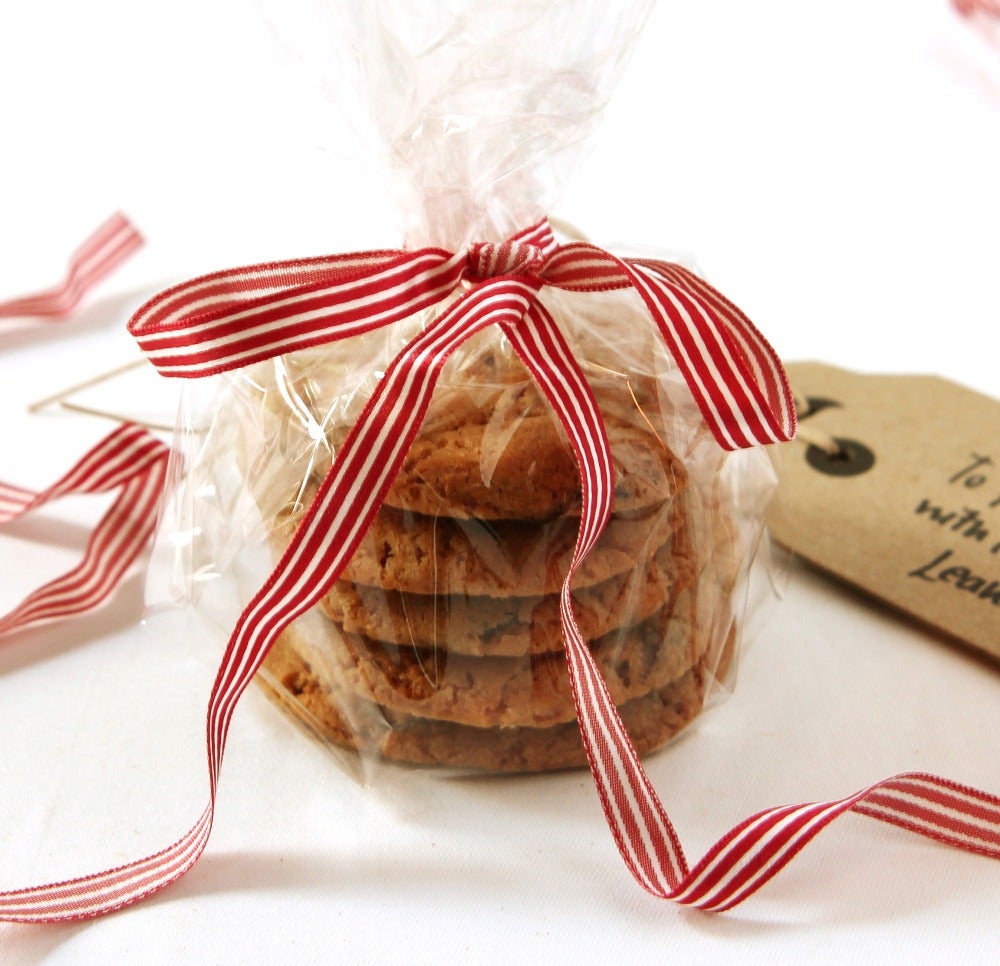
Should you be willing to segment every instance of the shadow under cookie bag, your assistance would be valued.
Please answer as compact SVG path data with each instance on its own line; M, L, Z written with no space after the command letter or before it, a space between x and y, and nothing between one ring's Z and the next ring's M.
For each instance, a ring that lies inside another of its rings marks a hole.
M1 917L34 921L94 915L128 904L174 880L197 860L210 833L216 782L232 710L254 676L274 700L332 748L347 771L369 784L400 768L518 772L589 766L622 858L647 891L701 908L723 910L747 898L830 820L850 808L904 826L905 802L934 800L992 816L978 843L941 818L913 830L997 857L1000 804L989 796L926 776L904 775L840 801L772 810L730 832L693 870L638 760L680 732L730 680L745 619L747 587L775 477L762 447L794 435L795 413L781 366L767 342L738 309L683 265L613 255L583 241L559 240L547 219L626 62L651 3L618 4L515 2L420 16L420 6L393 0L340 10L355 45L356 80L383 142L391 186L400 199L405 248L232 269L163 292L136 313L129 328L160 373L193 381L172 456L177 482L164 508L150 572L150 596L186 613L224 655L207 712L211 802L190 832L157 856L50 890L0 895Z

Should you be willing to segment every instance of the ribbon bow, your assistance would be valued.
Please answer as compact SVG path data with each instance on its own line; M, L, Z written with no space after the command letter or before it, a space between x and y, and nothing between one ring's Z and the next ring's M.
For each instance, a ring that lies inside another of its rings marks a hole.
M464 287L466 293L435 323L440 328L453 323L467 335L491 322L506 328L551 327L549 322L528 321L545 315L536 293L544 285L580 293L633 288L639 293L686 380L715 438L726 450L783 441L795 435L795 411L783 369L772 348L744 314L699 277L679 265L642 259L626 261L585 242L558 246L546 220L498 244L477 244L457 255L438 248L370 252L256 265L205 276L159 294L136 313L128 328L153 365L165 376L193 378L226 371L294 350L341 340L397 321L436 304Z
M796 418L784 372L772 349L741 312L698 277L679 266L654 261L620 259L589 244L557 245L545 220L499 244L480 244L457 254L438 249L375 252L257 265L204 276L159 294L136 313L128 327L159 372L190 379L223 372L287 352L349 338L449 300L448 306L394 358L340 449L284 555L236 622L212 689L206 718L210 799L198 821L177 842L154 855L105 872L44 887L0 893L0 920L46 921L99 915L136 901L182 876L201 855L211 831L219 770L233 710L281 630L319 601L350 559L378 509L421 423L443 363L466 339L491 324L499 325L553 407L566 431L581 469L582 509L578 541L561 593L561 619L570 679L582 736L604 811L622 857L641 886L658 896L710 911L731 908L756 890L835 817L850 809L972 851L1000 858L1000 799L928 775L902 774L839 801L771 809L747 820L725 836L690 870L676 834L635 753L593 658L575 623L569 589L574 572L598 539L610 512L613 484L610 450L596 402L558 327L537 296L544 285L580 292L634 288L642 298L720 445L729 449L791 439Z

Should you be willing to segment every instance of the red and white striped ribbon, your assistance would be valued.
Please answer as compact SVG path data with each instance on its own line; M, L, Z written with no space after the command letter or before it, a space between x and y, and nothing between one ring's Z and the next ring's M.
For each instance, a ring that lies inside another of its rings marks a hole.
M576 549L560 598L566 653L582 736L607 819L624 861L642 886L656 895L710 911L731 908L761 886L832 819L850 809L968 850L1000 859L1000 798L928 776L900 775L836 802L773 809L750 818L722 838L691 871L676 834L644 771L574 618L569 592L571 576L601 534L610 509L613 480L607 437L593 396L560 331L535 295L545 283L582 291L633 286L640 290L660 328L679 348L681 366L722 445L735 446L792 436L795 416L779 361L745 317L708 286L673 265L621 261L588 245L556 248L544 222L498 246L477 246L463 258L434 250L410 253L387 252L237 270L193 281L151 301L130 324L163 372L192 377L297 347L333 340L401 317L450 293L464 278L473 284L394 359L346 440L274 572L241 614L223 655L206 712L210 802L187 834L162 851L132 864L55 885L0 893L0 920L48 922L102 914L132 903L174 881L196 862L210 834L221 761L234 708L281 629L317 602L340 574L367 529L416 434L445 359L468 338L488 325L499 324L557 412L570 438L582 473L583 509Z
M5 523L64 496L75 494L95 494L119 491L113 503L92 532L81 564L35 591L10 612L0 618L0 636L47 621L92 610L106 600L151 538L164 485L169 448L140 427L125 423L86 454L71 471L53 485L38 493L0 482L0 523Z
M788 440L795 433L795 412L783 368L771 347L743 313L701 279L680 266L645 260L623 261L587 243L558 247L546 220L498 245L475 245L468 253L455 255L439 249L376 252L292 262L255 265L204 276L160 294L141 307L128 327L151 362L163 375L192 378L237 368L281 353L338 340L394 322L437 303L460 288L463 279L474 284L510 273L540 279L543 284L576 292L635 288L641 295L676 360L712 432L722 447L731 449Z
M988 15L1000 17L1000 0L952 0L953 5L960 14L968 17L980 13Z
M37 318L60 318L72 312L91 288L144 244L142 237L124 214L116 213L100 226L72 255L65 279L53 288L0 303L0 318L30 317Z

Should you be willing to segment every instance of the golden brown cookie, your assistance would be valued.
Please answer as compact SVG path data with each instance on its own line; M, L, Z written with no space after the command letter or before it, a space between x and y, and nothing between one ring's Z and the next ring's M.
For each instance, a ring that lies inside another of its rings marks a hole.
M279 638L264 664L268 674L261 680L272 699L322 738L346 749L375 753L395 761L420 765L478 769L496 772L529 772L585 766L586 758L575 720L545 728L517 727L480 728L396 714L371 705L358 711L357 700L337 692L327 681L320 681L311 667L299 654L297 627L291 627ZM696 666L665 687L621 705L620 714L638 752L644 755L660 747L686 726L701 710L704 691L703 674ZM364 728L351 727L345 718L345 705L351 706L347 715L366 722L380 722Z
M311 663L332 662L332 678L344 689L399 713L484 727L499 726L546 726L574 718L575 710L564 655L560 652L514 658L482 658L429 649L396 646L356 635L340 634L333 625L319 655L313 652L302 655ZM616 704L661 688L691 667L700 656L693 629L693 595L682 591L677 599L640 624L615 630L594 642L590 647Z
M419 432L385 498L386 505L422 514L479 519L544 519L579 512L581 495L577 463L563 428L525 368L516 358L503 358L488 351L467 366L452 372L438 384ZM605 370L587 376L606 425L615 473L614 510L627 512L667 500L683 483L683 468L666 446L654 381L643 377L628 377ZM276 442L293 476L319 483L350 427L331 398L337 390L316 363L295 378L265 372L261 420L265 432Z
M455 593L477 596L506 597L540 596L559 592L572 557L580 521L568 516L547 521L477 520L427 517L383 507L341 577L355 583L418 594ZM648 559L681 525L677 506L665 503L626 515L612 515L599 541L576 572L573 588L587 587L634 568L636 562Z
M532 772L586 766L587 761L577 722L572 721L546 728L477 728L417 718L390 718L392 729L383 739L379 749L384 758L416 764L482 769L498 772ZM628 702L619 708L620 715L638 754L645 755L665 744L691 722L701 709L703 698L702 674L693 668L665 687Z
M385 499L389 505L426 514L445 513L450 516L484 519L542 519L579 512L581 496L578 467L566 435L532 381L526 381L481 400L457 387L448 387L433 398L431 409ZM594 386L609 438L615 475L614 510L624 513L668 499L681 486L682 470L635 404L626 381L601 380Z
M382 641L421 648L435 647L471 656L510 657L563 650L558 594L532 597L490 597L455 594L413 594L339 581L321 603L326 614L346 631ZM646 564L613 576L609 580L573 591L574 611L583 638L591 642L620 626L639 623L658 611L679 589L690 585L695 579L695 565L691 557L678 555L672 538Z
M345 718L345 706L352 702L351 697L335 692L327 676L317 674L300 653L302 649L297 643L300 638L300 631L293 626L282 633L270 649L255 679L279 708L320 737L342 748L358 750L362 743L358 728L351 726Z

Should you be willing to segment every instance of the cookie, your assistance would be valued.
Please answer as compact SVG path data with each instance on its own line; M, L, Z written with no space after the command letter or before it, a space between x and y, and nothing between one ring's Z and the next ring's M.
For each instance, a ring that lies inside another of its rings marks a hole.
M500 361L496 352L487 352L437 386L419 432L384 500L388 506L423 514L475 519L544 519L579 512L581 493L576 459L562 426L523 365L515 359ZM650 378L627 377L607 371L588 377L607 430L615 473L614 511L628 512L668 500L683 483L684 470L665 444L655 384ZM265 394L264 418L287 464L302 478L319 483L350 427L331 402L323 402L323 368L313 365L306 374L279 384Z
M373 704L359 707L357 699L341 694L326 681L320 681L309 664L301 656L300 627L292 626L277 640L265 663L267 674L261 679L268 693L277 703L322 738L338 746L359 752L374 753L401 763L485 770L495 772L533 772L586 765L586 757L575 720L550 727L481 728L396 714ZM619 712L638 752L644 756L669 741L697 715L703 704L704 687L702 670L697 665L666 686L622 705ZM353 727L347 723L348 716L367 724Z
M399 713L484 727L521 725L541 727L572 719L576 715L564 653L558 652L515 658L470 657L438 649L403 647L340 632L332 625L319 653L314 651L303 655L314 667L323 664L341 688ZM681 592L677 599L640 624L618 629L592 643L591 650L616 704L660 688L690 668L700 656L693 628L693 594Z
M352 704L352 699L342 694L335 694L327 678L321 680L299 652L302 648L295 643L301 639L299 630L293 627L285 630L273 644L255 678L257 683L280 709L321 738L345 749L358 750L362 744L359 728L348 723L345 706Z
M388 505L425 514L484 519L543 519L580 512L579 469L564 431L533 382L527 380L494 393L474 395L457 386L435 395L426 419L385 499ZM609 441L615 474L614 510L627 512L669 499L679 487L684 473L631 396L629 382L604 379L594 385Z
M546 521L499 520L495 521L425 517L383 506L341 576L352 583L417 594L444 593L494 597L540 596L559 592L574 551L579 521L569 516ZM633 514L612 516L598 542L574 575L573 588L593 586L632 569L638 561L650 558L682 525L679 506L666 504L643 509ZM275 536L278 541L289 538L295 522L294 514Z
M587 759L576 720L546 728L475 728L415 718L390 718L392 729L382 740L379 751L385 758L416 764L481 769L497 772L532 772L587 766ZM698 668L693 668L665 687L628 702L619 708L620 715L638 754L645 755L664 745L694 719L701 709L704 695L702 676Z
M490 597L455 594L413 594L339 581L321 602L325 613L345 631L386 642L420 648L436 647L471 656L508 657L563 651L558 594L530 597ZM659 610L679 589L690 585L695 579L695 563L689 556L679 556L672 538L644 565L573 592L574 611L582 636L590 642L625 624L641 622Z

